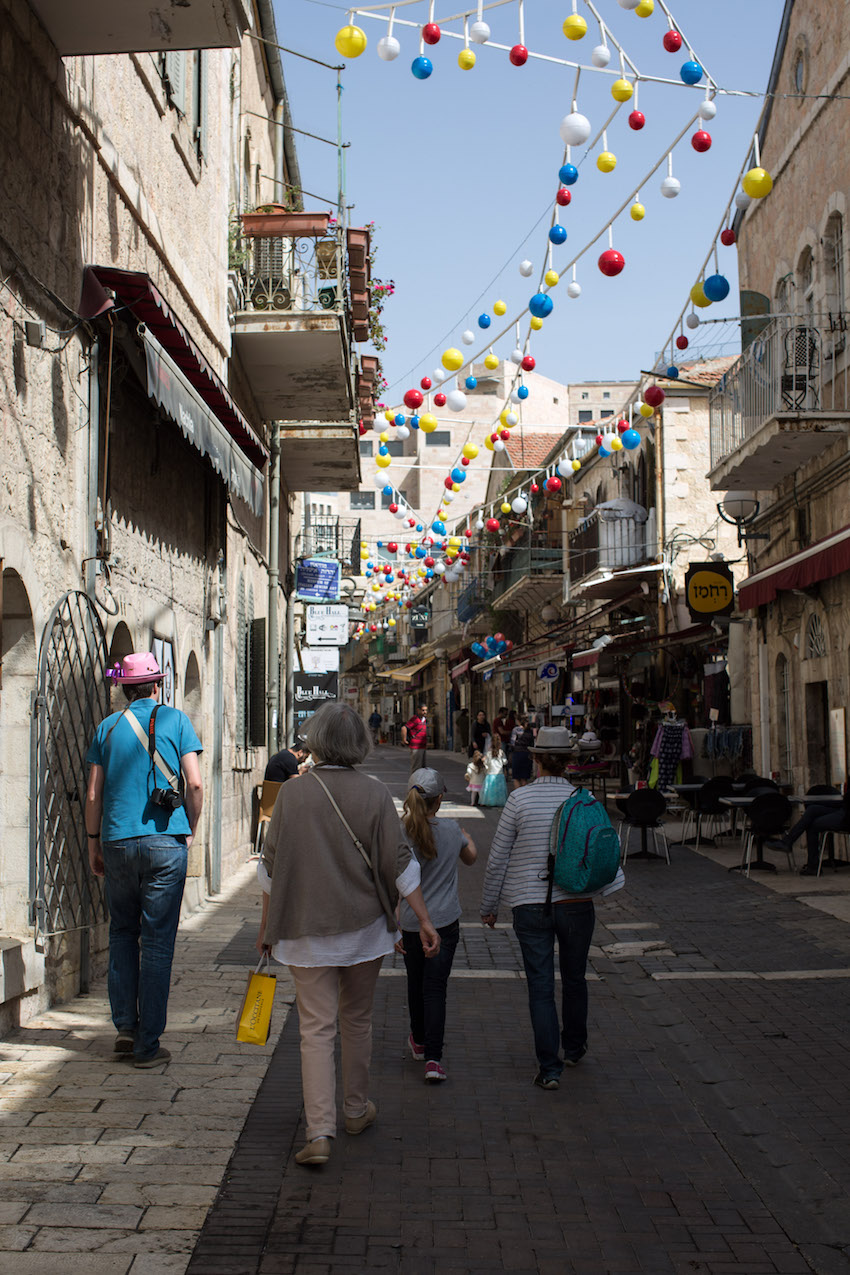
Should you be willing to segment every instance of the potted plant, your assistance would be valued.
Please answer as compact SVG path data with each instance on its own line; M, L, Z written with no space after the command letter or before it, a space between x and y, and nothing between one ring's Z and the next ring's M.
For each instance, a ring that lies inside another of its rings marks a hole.
M322 237L328 234L330 218L329 212L315 212L293 211L280 204L270 204L259 207L248 213L243 213L241 219L245 234L250 236L295 238L300 237Z

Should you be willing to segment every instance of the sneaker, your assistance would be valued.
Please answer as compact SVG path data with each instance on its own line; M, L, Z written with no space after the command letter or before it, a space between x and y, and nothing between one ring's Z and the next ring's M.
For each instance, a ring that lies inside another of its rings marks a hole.
M295 1156L296 1163L303 1165L318 1165L326 1163L330 1157L331 1141L329 1137L319 1137L307 1143Z
M447 1074L439 1061L431 1060L426 1063L424 1076L425 1082L434 1083L444 1082L448 1079Z
M534 1078L533 1084L536 1086L546 1090L555 1090L559 1089L559 1076L553 1074L545 1075L540 1071Z
M147 1069L170 1062L171 1058L170 1052L164 1047L160 1047L153 1056L146 1058L137 1058L133 1061L136 1069Z
M564 1060L565 1066L573 1067L579 1064L581 1060L587 1052L587 1047L585 1044L578 1053L570 1056L565 1055Z
M791 848L792 843L787 838L781 837L766 839L764 844L767 848L781 851L787 853Z
M116 1037L113 1047L113 1052L117 1055L125 1055L132 1054L135 1040L135 1036L133 1032L125 1031L119 1031Z
M421 1045L415 1042L412 1034L410 1034L408 1038L408 1047L414 1060L419 1061L424 1061L424 1047Z
M351 1135L356 1135L361 1133L376 1120L377 1112L375 1104L371 1100L367 1102L367 1107L365 1112L362 1116L356 1117L346 1117L345 1122L345 1128L347 1133Z

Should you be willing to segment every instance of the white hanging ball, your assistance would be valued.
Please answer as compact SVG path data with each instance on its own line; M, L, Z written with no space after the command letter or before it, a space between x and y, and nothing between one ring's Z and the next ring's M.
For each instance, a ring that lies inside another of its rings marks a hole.
M446 567L445 563L441 561L436 561L434 568L435 573L439 575L444 575L446 571Z
M572 112L562 119L559 130L562 141L567 145L580 145L587 141L592 131L591 125L587 117L577 112Z
M580 297L582 289L580 284L576 281L571 281L568 285L566 290L569 298L574 299Z
M400 507L393 516L400 521L404 519L406 515L404 509Z
M628 11L634 11L638 6L641 0L618 0L620 7Z
M534 268L533 264L529 259L524 259L519 266L519 272L524 277L529 277L532 275Z
M608 451L612 451L615 449L611 446L617 439L617 435L610 433L603 434L602 446Z
M566 456L559 461L557 468L557 473L562 477L572 477L573 472L571 462Z
M505 424L507 428L513 428L518 422L518 417L516 413L512 412L508 412L505 417Z
M474 529L479 532L484 530L485 526L484 520L480 516L474 525Z
M374 485L377 487L382 487L387 485L387 478L382 470L374 475Z
M591 59L594 66L601 69L606 67L610 64L611 54L610 50L606 44L600 44L593 49L591 55Z
M518 515L521 515L525 513L527 509L527 501L522 497L518 495L511 503L511 508L514 513Z
M660 188L661 193L665 198L672 199L677 197L681 189L681 184L679 180L672 176L668 176L663 179Z
M399 55L401 48L399 41L393 36L384 36L378 42L376 47L379 58L387 62L391 62Z
M479 44L485 44L489 39L491 34L489 25L483 21L476 21L469 27L469 36L472 42Z
M433 369L432 376L432 382L437 382L441 383L446 379L449 374L446 370L441 367Z
M457 574L452 571L446 571L444 576L444 580L449 583L454 583L458 578Z
M717 111L717 107L715 102L705 98L699 105L697 109L700 118L706 121L709 121L715 118Z
M741 211L746 211L749 207L752 201L750 196L742 191L735 196L735 204L737 209Z
M519 396L518 389L511 390L510 396L511 402L517 404L522 401Z
M493 443L493 447L495 451L501 451L505 450L505 445L504 440L498 439Z
M396 427L396 437L401 440L407 439L410 435L410 429L405 425Z
M691 313L686 316L685 323L689 329L696 329L700 324L699 316L695 313Z
M450 410L457 412L463 411L467 403L466 393L456 389L449 392L447 396L447 404Z
M462 333L461 338L463 344L468 345L472 345L475 340L475 333L471 330L467 329Z
M520 364L524 356L523 351L517 347L510 353L510 360L516 364Z
M457 493L454 493L453 491L446 489L443 494L442 498L445 503L450 503L454 500Z

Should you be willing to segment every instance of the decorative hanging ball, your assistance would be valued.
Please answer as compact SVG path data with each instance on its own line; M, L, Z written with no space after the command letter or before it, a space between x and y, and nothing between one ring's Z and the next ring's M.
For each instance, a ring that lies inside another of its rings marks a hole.
M630 128L635 131L640 131L645 127L646 119L644 113L638 110L633 110L628 117L628 123Z
M694 150L699 153L703 153L709 150L712 144L712 139L710 134L704 129L700 129L691 137L691 144Z
M516 391L517 397L522 401L526 400L529 396L529 390L527 386L521 384Z
M581 467L581 462L577 459L573 459L571 463L571 467L574 473L580 472Z
M361 437L364 436L367 431L367 428L361 420L358 426L358 432Z
M598 170L604 173L610 173L615 169L617 162L616 156L611 151L604 151L599 154L596 162Z
M418 415L414 414L409 419L410 426L414 429L418 429L419 427L420 419ZM408 432L404 426L398 428L397 433L397 437L408 437Z
M561 490L562 486L561 479L554 475L547 479L544 485L547 491L551 493L556 493Z
M462 453L464 457L470 460L475 459L479 453L477 445L470 443L466 443L462 449Z
M506 410L502 414L500 418L504 424L509 429L515 427L518 423L518 417L516 413L510 410Z
M434 395L434 402L436 406L441 408L446 405L447 399L446 395L441 392Z
M387 421L392 424L395 423L395 414L390 408L384 411L384 416Z
M441 35L440 27L437 23L429 22L422 27L422 37L425 43L429 45L435 45L440 41Z
M699 308L706 308L711 304L711 300L707 296L704 290L703 281L698 281L690 290L689 296L693 304Z
M735 196L735 206L740 211L746 211L750 206L752 202L750 195L742 191Z
M665 198L672 199L677 197L681 189L681 184L679 180L673 176L666 176L662 181L660 188L661 193Z
M581 113L572 112L563 118L559 127L560 136L565 145L577 146L585 143L589 138L591 131L591 125L589 119ZM561 179L564 184L570 184L562 175Z
M493 310L496 315L500 317L506 313L507 308L506 303L502 300L497 300L493 306Z
M485 439L484 446L488 451L493 452L494 450L494 443L492 437L488 435Z
M335 48L342 57L354 59L360 56L365 50L367 46L367 38L364 31L357 26L349 24L340 29L335 38Z
M543 325L543 320L537 316L532 316L529 321L529 325L532 330L537 331L541 329Z
M536 361L532 355L526 354L521 361L521 366L524 371L529 372L533 371L536 365Z
M419 389L411 388L404 395L403 401L409 409L414 410L421 406L423 399L423 394ZM399 423L403 424L404 420Z
M640 446L641 440L640 434L635 428L630 428L622 434L621 439L623 447L629 451L634 450Z
M550 269L544 274L544 281L548 287L552 288L558 285L560 277L557 271Z
M616 426L618 434L622 435L629 427L629 422L621 417L617 422Z
M598 267L601 272L608 277L615 277L621 273L625 265L625 260L622 254L613 248L609 248L602 253L598 260Z
M560 187L556 194L556 202L559 206L564 207L569 205L571 201L571 194L569 190L563 187Z
M689 344L689 339L684 334L680 334L676 339L676 347L680 350L684 350L688 348Z
M392 458L388 455L379 455L375 458L377 466L384 468L390 465Z
M478 327L484 330L488 329L491 325L492 320L490 315L485 312L478 316Z
M716 103L710 99L704 99L697 108L697 112L701 119L707 122L715 118L717 111Z
M653 407L645 402L640 405L639 410L641 416L648 419L652 417L654 413Z
M675 380L679 378L680 373L678 368L674 365L670 365L666 370L666 376L670 379Z
M718 273L707 277L703 284L703 291L710 302L719 302L724 300L729 295L730 289L730 285L728 279L724 276Z
M433 70L433 65L430 59L424 56L418 56L412 61L411 70L415 78L422 80L429 78Z
M609 47L604 44L600 44L593 49L591 55L591 60L593 65L598 68L603 69L609 65L611 57L611 53Z
M742 181L743 190L753 199L759 199L765 197L771 192L773 185L772 177L764 168L754 167L745 174Z
M477 378L473 376L469 376L465 378L465 388L470 391L474 391L477 387Z
M461 70L466 71L473 69L476 63L476 55L470 48L463 48L458 55L458 65Z
M561 245L567 240L567 232L564 227L556 223L550 227L548 234L549 241L555 245Z
M571 476L571 468L569 458L565 456L558 463L556 469L558 474L562 477L566 477Z
M386 547L388 552L392 554L396 553L398 549L398 545L397 542L389 541ZM391 511L395 512L394 510Z
M512 512L512 508L511 503L507 501L503 501L500 507L502 514L508 514Z
M578 179L579 174L577 167L570 162L561 166L559 170L559 181L565 186L572 186Z
M518 269L522 277L529 277L532 275L534 267L532 261L525 259L520 262Z
M476 21L470 26L469 31L470 39L477 44L485 44L490 38L490 27L485 21Z
M725 246L731 246L735 244L736 240L736 233L731 227L727 227L720 233L720 241Z
M505 451L505 444L503 440L497 439L493 444L494 451Z
M522 362L523 352L519 347L516 347L509 356L511 361L516 364L520 364Z
M539 485L535 482L530 483L530 491L532 494L536 494L540 491Z
M384 431L379 436L380 441L383 445L388 442L390 437L388 432Z
M511 511L517 515L521 515L525 513L527 509L527 502L525 498L521 496L516 496L510 504Z
M528 309L533 316L543 319L550 315L554 307L554 304L551 297L545 293L536 293L529 301Z
M387 62L391 62L397 58L401 50L400 42L394 36L384 36L378 42L376 47L379 58Z
M465 470L459 467L454 467L451 472L451 476L453 483L460 484L464 482L467 476Z
M395 415L392 422L396 427L400 427L404 425L406 419L403 413L399 413Z
M475 333L469 329L465 329L461 336L462 343L466 345L470 345L474 343L475 339Z
M498 532L500 528L499 520L494 517L492 517L486 520L486 527L487 531L494 533Z
M485 367L491 370L497 369L499 361L498 356L493 353L488 353L484 359Z
M614 81L611 87L611 94L615 101L620 102L626 102L632 97L634 91L633 86L624 76Z
M662 41L664 49L670 53L676 53L681 49L683 41L681 34L676 29L669 29L664 35Z
M424 413L420 419L420 423L419 427L423 433L429 434L435 431L438 426L437 418L430 413Z
M518 44L511 48L509 55L509 60L513 65L518 67L522 66L527 62L528 56L528 50L524 45Z
M615 452L623 449L623 444L619 436L612 436L611 440L610 451Z
M562 28L566 38L572 41L579 41L587 34L587 22L581 15L575 14L571 14L564 20Z
M601 445L609 454L616 449L615 444L619 444L619 437L609 431L607 431L603 436L602 444Z
M451 476L447 476L444 480L444 485L447 490L451 490L453 485L453 480Z
M581 295L581 286L577 281L573 280L567 285L567 296L571 299L578 299Z
M441 361L444 368L450 372L455 372L464 364L464 357L460 350L453 347L448 347L443 353L441 357Z
M654 409L660 406L663 402L665 398L665 393L658 385L652 384L647 387L644 393L644 401Z
M689 60L684 63L680 69L680 77L685 84L691 86L698 84L703 75L703 67L695 60Z
M421 378L420 383L421 388L425 391L430 390L432 386L432 382L430 378L426 376Z
M617 0L621 8L628 11L635 11L641 0Z
M632 220L637 221L643 220L645 215L645 206L638 202L635 202L630 209L630 216Z
M465 457L461 457L461 465L465 467L469 465L470 463L469 459Z
M448 406L451 411L458 412L465 410L467 402L466 394L458 388L449 392L447 399Z
M510 441L510 433L509 429L502 429L499 433L499 438L504 442Z
M634 11L637 17L642 18L648 18L654 13L654 0L640 0Z

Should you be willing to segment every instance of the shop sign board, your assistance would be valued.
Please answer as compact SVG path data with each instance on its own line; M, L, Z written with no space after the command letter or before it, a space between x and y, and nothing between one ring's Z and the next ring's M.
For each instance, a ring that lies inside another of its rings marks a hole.
M715 616L731 614L734 604L734 582L731 570L728 566L714 562L690 564L685 580L686 602L692 619L697 622L708 620Z
M293 690L295 718L298 723L315 713L324 703L337 700L339 692L339 674L334 672L312 674L305 672L294 672L293 677Z
M557 679L559 672L557 663L553 661L546 661L538 666L537 673L538 680L549 681L553 681Z
M340 666L340 652L339 647L302 647L300 653L303 671L307 673L322 673L338 671Z
M306 607L306 636L308 644L312 646L330 645L340 647L346 645L349 639L349 616L348 607L344 604L323 606L311 605Z
M325 602L338 600L340 592L340 584L341 570L339 562L332 559L315 558L300 561L296 568L296 594L301 600Z
M410 623L413 628L427 628L430 620L430 612L428 607L413 607L410 613Z

